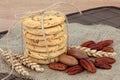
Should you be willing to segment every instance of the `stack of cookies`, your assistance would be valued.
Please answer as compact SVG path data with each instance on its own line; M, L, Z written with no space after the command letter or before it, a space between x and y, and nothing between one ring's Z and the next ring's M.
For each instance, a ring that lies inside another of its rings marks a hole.
M25 17L22 19L22 23L24 28L23 27L23 32L26 45L26 49L24 53L24 55L28 57L35 62L42 64L48 64L52 62L57 62L59 58L59 56L65 53L66 52L67 44L67 34L65 28L65 17L62 13L55 11L48 11L44 12L44 14L40 13L36 13L36 14ZM43 20L43 24L42 22ZM44 30L43 28L44 26ZM47 48L46 46L47 44Z

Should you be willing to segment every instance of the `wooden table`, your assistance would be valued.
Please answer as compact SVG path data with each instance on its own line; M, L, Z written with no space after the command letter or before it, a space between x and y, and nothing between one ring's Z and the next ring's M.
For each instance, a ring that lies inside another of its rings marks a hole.
M18 14L29 11L29 10L31 11L43 9L49 6L58 2L60 2L59 0L0 0L0 32L8 30L8 28L13 26L16 22L16 21L20 21L17 19L13 17L17 14ZM78 1L74 0L61 0L61 2L72 3L72 4L76 5L79 9L80 10L82 11L88 9L101 6L120 6L120 0L96 0L98 1L94 0L76 0ZM76 9L71 7L71 6L66 5L62 5L61 7L60 5L60 10L65 11L68 13L76 12Z

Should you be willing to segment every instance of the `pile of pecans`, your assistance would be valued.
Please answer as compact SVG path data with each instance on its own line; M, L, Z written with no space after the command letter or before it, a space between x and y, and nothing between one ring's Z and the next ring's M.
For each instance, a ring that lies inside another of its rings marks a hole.
M109 46L113 43L113 40L106 40L95 43L97 42L91 40L89 41L87 41L81 44L82 47L86 47L100 51L100 50L108 52L114 52L114 51L113 47Z
M88 56L99 57L112 57L116 55L116 52L115 54L114 49L111 45L113 44L113 40L106 40L95 43L97 42L91 40L89 41L87 41L81 44L80 47L81 50L85 51Z
M63 71L69 74L70 75L74 75L82 72L86 70L87 71L91 73L96 73L97 68L102 69L103 69L107 70L112 68L112 64L116 62L116 60L114 58L105 56L99 57L91 57L94 59L90 59L92 58L87 54L86 53L85 51L80 49L80 47L69 47L67 53L68 54L64 54L60 56L59 61L58 63L52 63L48 65L49 68L54 70ZM93 41L88 41L80 45L82 47L88 47L89 44L89 48L94 49L99 51L112 52L115 50L111 47L110 46L113 42L113 40L106 40L104 41L103 41L96 43ZM92 46L95 45L95 47Z

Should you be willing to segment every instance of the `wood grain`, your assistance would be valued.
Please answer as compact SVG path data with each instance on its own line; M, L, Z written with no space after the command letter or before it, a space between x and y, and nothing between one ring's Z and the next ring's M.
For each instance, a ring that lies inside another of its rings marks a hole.
M16 20L17 21L21 19L16 19L14 16L19 14L22 13L30 11L40 10L45 8L49 6L58 2L62 2L71 3L77 6L81 11L84 10L97 7L104 6L116 6L120 7L120 0L96 0L98 1L94 0L60 0L62 1L58 0L0 0L0 32L3 31L7 30L9 26L10 28L14 23L15 25ZM64 11L62 12L69 13L76 12L76 9L70 6L66 5L61 5L59 8L59 10Z

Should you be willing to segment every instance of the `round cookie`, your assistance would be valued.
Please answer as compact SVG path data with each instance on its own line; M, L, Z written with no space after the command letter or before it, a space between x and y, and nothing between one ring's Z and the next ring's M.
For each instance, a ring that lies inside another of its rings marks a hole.
M43 35L39 36L41 35L36 35L29 33L28 32L24 30L23 32L24 36L25 37L29 39L40 40L44 40L44 39ZM65 34L66 33L62 31L57 34L51 35L46 35L46 38L47 40L52 39L58 38L62 36L68 36Z
M49 57L52 58L54 58L60 55L65 53L67 48L66 47L62 49L55 52L50 52L48 57L48 55L48 53L45 53L35 52L31 50L26 49L26 52L25 50L24 54L28 54L28 55L37 59L47 59Z
M65 27L64 29L65 25L64 24L65 23L61 24L48 28L44 29L46 35L55 34L60 33L58 32L64 31ZM28 32L32 34L39 35L43 35L42 30L43 29L34 29L26 27L23 28Z
M44 22L44 27L47 28L53 26L55 26L64 22L65 21L65 17L64 14L61 13L57 11L48 11L44 12L44 14L38 13L36 13L30 16L28 16L22 19L22 23L24 27L25 26L31 28L41 28L42 26L41 20L42 22L43 19ZM44 16L44 17L42 20L42 16Z
M52 46L60 44L67 41L67 37L62 36L62 37L54 39L51 39L47 40L47 44L50 46ZM42 41L38 40L29 39L25 38L26 43L28 43L32 45L39 46L45 46L45 41L43 39Z
M27 48L33 51L38 52L46 52L46 47L45 46L41 47L43 46L38 46L32 45L28 43L26 43L26 48ZM48 46L48 50L49 52L53 52L61 49L66 46L67 46L67 43L65 42L62 43L54 46Z
M59 61L59 57L53 58L50 59L50 63L48 59L44 60L34 58L30 56L28 56L29 59L34 62L40 64L47 64L57 62Z

